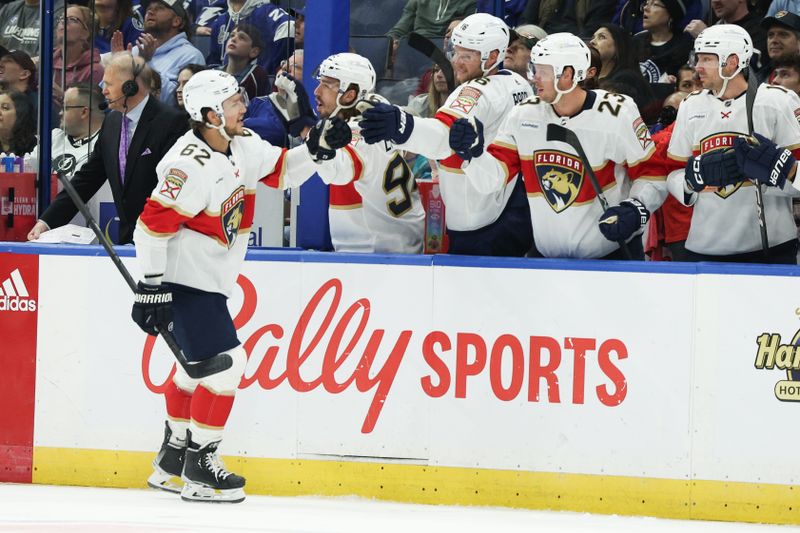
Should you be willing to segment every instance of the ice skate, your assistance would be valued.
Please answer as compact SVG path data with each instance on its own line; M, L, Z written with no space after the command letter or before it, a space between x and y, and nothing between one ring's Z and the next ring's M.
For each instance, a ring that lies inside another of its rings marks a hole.
M172 430L166 422L165 434L161 449L153 462L154 471L150 476L147 481L149 487L173 493L180 493L183 487L183 483L181 479L186 448L185 446L177 446L170 442L172 435Z
M186 452L182 478L185 483L181 492L181 498L186 501L199 501L219 503L240 503L246 498L243 488L245 484L245 478L226 470L217 453L219 441L209 443L202 447L195 443L191 442L191 434L189 434L189 446Z

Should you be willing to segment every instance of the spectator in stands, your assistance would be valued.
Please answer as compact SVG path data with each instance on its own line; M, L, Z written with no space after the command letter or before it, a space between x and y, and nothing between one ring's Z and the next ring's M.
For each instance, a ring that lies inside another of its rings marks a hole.
M61 127L52 131L52 170L71 180L74 173L80 169L88 159L94 148L105 115L97 109L97 104L105 100L98 85L84 83L70 87L64 93L64 105L61 111ZM113 197L107 181L87 204L94 219L100 224L100 202L113 203ZM85 221L79 213L71 223L85 225Z
M715 24L735 24L745 29L752 38L755 50L749 64L756 70L761 70L766 48L766 32L760 25L761 18L751 11L748 4L748 0L712 0L711 5L714 15L718 20ZM693 39L708 26L704 21L696 19L689 22L684 29Z
M531 0L527 5L523 14L522 20L527 23L538 25L549 34L560 32L568 32L586 39L592 36L603 23L607 23L612 19L618 0L586 0L579 2L572 0Z
M184 108L184 103L182 97L183 89L185 85L193 75L207 68L205 65L195 64L188 64L180 70L177 80L177 85L175 94L177 105L182 111Z
M590 66L587 70L585 79L579 84L584 90L591 90L599 88L598 75L602 67L602 60L598 51L594 47L589 47L590 53Z
M268 74L256 61L259 56L263 46L260 34L256 28L249 24L240 24L232 31L226 47L226 64L220 69L234 76L239 84L246 92L249 99L265 95L272 90Z
M589 44L598 51L602 61L602 65L598 78L598 82L603 89L603 83L612 84L620 92L633 98L641 113L652 99L652 93L640 70L633 46L633 39L621 26L608 23L600 26L595 32ZM643 117L647 119L642 112Z
M150 75L151 80L149 84L150 90L150 95L154 98L160 100L161 91L162 87L162 80L160 74L156 71L148 68Z
M621 26L633 35L637 34L643 30L643 15L644 5L648 0L618 0L617 10L611 22ZM685 6L685 16L679 21L677 25L681 32L690 21L696 19L704 19L708 6L708 0L681 0Z
M0 93L0 151L17 155L24 155L30 153L37 144L36 135L36 114L26 95L17 91Z
M450 93L445 76L438 65L434 64L432 68L433 76L433 81L430 85L428 92L424 94L415 96L410 96L408 103L407 110L414 115L426 118L433 117L438 109L443 106Z
M800 14L800 0L772 0L766 13L766 17L772 17L781 11L785 11L796 14Z
M295 50L299 49L303 49L304 43L304 30L305 12L305 8L298 7L296 8L290 8L289 13L294 19L294 44Z
M0 90L7 91L17 91L25 94L29 99L35 111L38 109L38 97L37 68L33 61L26 52L19 50L14 50L0 56Z
M536 42L547 35L542 29L534 25L524 25L511 30L510 44L507 48L503 64L504 68L513 71L525 78L528 78L528 68L530 61L530 52Z
M779 57L773 62L773 71L770 79L770 83L781 86L787 89L796 92L800 96L800 55L796 54Z
M634 36L634 45L637 49L650 51L640 59L640 69L649 83L674 83L676 79L679 68L688 61L693 44L692 38L680 30L679 23L685 15L685 9L683 0L649 0L644 4L643 19L644 31Z
M398 21L386 34L393 40L393 55L397 52L401 40L413 32L429 38L435 38L445 35L448 28L467 16L476 12L476 0L408 0Z
M683 92L688 94L698 90L702 90L702 85L699 81L693 68L689 64L685 64L679 68L676 83L676 90L679 92Z
M91 33L95 23L91 11L85 6L71 4L67 6L66 17L61 15L57 18L55 36L55 51L53 57L53 104L60 107L63 97L63 88L85 82L98 84L102 81L103 73L103 68L100 62L100 52L91 45Z
M294 48L294 36L292 20L289 14L276 5L256 0L228 0L227 11L219 16L213 23L211 29L210 51L206 61L211 65L224 65L226 52L222 44L227 42L232 31L237 25L245 23L252 25L260 32L264 45L258 58L258 64L271 75L276 73L282 60L290 56Z
M111 39L114 33L120 31L124 47L135 44L141 33L141 28L137 28L132 18L133 12L131 0L90 0L90 6L96 14L98 21L98 27L94 39L95 47L102 53L111 52Z
M289 138L305 137L309 128L316 123L317 118L311 106L307 91L299 80L294 79L286 73L281 73L276 78L275 86L277 91L265 96L256 98L250 101L245 119L245 126L253 130L263 139L276 146L287 146Z
M795 55L800 53L800 18L797 14L784 11L780 11L774 16L766 18L761 22L761 26L767 31L767 53L771 63L781 57Z
M301 48L294 51L291 57L281 62L278 74L281 72L285 72L296 80L303 80L303 66L304 52Z
M0 8L0 44L9 50L21 50L27 53L32 58L38 58L39 54L40 21L39 14L39 0L14 0ZM63 12L63 1L56 1L55 13Z
M151 68L159 72L162 80L161 102L171 104L174 100L178 74L183 67L188 64L204 64L205 62L201 52L190 43L186 33L190 26L190 22L181 0L145 0L145 14L144 29L155 41L154 51L149 56L151 48L146 46L140 47L140 52Z

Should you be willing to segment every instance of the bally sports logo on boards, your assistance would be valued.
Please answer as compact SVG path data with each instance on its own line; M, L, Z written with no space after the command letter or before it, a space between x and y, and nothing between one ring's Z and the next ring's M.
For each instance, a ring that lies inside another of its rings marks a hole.
M800 402L800 329L794 335L790 343L782 343L781 335L777 333L764 332L757 337L756 341L758 345L754 365L757 370L772 370L776 368L786 372L786 379L780 380L775 384L774 391L776 398L781 401ZM800 309L796 309L796 314L800 317Z
M378 303L365 296L347 302L343 280L332 278L323 283L305 304L299 316L284 323L259 324L248 338L241 337L249 362L238 388L257 387L267 391L288 385L298 393L307 393L321 387L331 394L338 394L352 388L363 394L372 394L371 402L363 416L361 433L372 433L385 406L393 398L392 391L401 365L410 364L410 360L423 361L417 380L421 392L432 400L444 397L466 399L476 395L474 381L489 381L491 397L501 402L517 402L600 406L613 409L624 402L629 391L625 369L630 350L622 339L587 337L556 337L544 334L516 335L510 333L488 336L474 331L406 330L391 334L380 324L371 323L371 314ZM234 326L239 330L255 317L258 293L254 283L242 274L236 280L244 294L242 306L234 318ZM148 335L142 355L143 380L148 389L157 394L163 393L174 372L158 384L149 373L155 338ZM351 357L360 361L349 375L342 375L342 368ZM320 366L310 373L305 366L310 358L322 358ZM421 353L409 347L414 337L421 341ZM502 367L512 367L511 375L503 375Z
M21 312L35 312L37 308L37 301L31 296L22 276L18 268L11 272L9 276L0 282L0 311Z

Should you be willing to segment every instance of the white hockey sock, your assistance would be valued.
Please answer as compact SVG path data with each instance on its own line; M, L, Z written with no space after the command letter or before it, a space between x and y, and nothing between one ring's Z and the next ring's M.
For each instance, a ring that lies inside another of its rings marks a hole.
M214 428L202 427L198 425L193 421L189 423L189 428L191 432L191 438L192 442L202 447L211 442L218 441L222 439L223 432L222 428Z
M167 419L167 423L172 431L172 434L169 443L178 447L185 447L187 444L187 430L189 426L189 423L184 421L176 421Z

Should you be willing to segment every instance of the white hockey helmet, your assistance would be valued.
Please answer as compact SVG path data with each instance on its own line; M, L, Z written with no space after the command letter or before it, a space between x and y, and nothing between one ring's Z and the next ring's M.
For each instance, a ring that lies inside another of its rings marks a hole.
M529 74L532 79L533 67L536 64L550 65L554 69L554 86L558 96L553 103L557 103L561 96L574 90L578 83L584 80L591 63L591 56L589 48L582 39L570 33L562 32L548 35L537 42L531 50ZM566 67L573 67L573 86L567 90L563 91L558 88L558 82Z
M695 54L700 53L715 54L719 60L718 73L723 80L722 90L716 96L721 96L725 91L728 81L748 66L753 53L753 41L746 29L734 24L718 24L706 28L695 38L694 49ZM729 76L723 75L723 69L727 64L727 60L732 55L738 56L738 69Z
M206 122L201 111L205 108L211 108L220 118L223 114L222 103L239 92L239 85L234 76L220 70L204 70L192 76L186 84L183 90L183 96L184 106L191 119L200 122Z
M353 85L358 86L358 94L356 100L361 100L368 94L374 92L376 81L376 73L369 60L362 56L354 53L338 53L328 57L320 64L315 74L317 80L324 76L336 79L340 82L339 95L343 94Z
M740 70L748 66L753 53L753 42L751 37L745 29L735 24L718 24L706 28L695 38L694 47L694 53L705 53L717 55L720 62L720 67L724 66L731 55L738 56Z
M503 20L486 13L476 13L467 17L453 29L450 40L450 47L459 46L471 50L479 51L481 55L482 69L485 74L495 68L503 61L510 37L510 30ZM494 64L486 66L490 53L494 50L500 51Z

